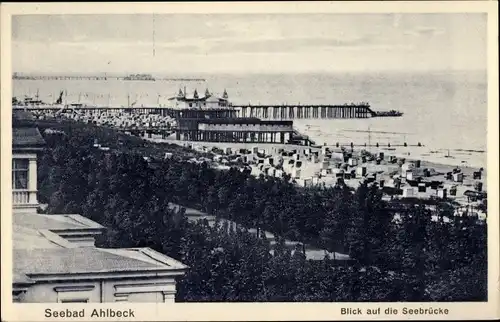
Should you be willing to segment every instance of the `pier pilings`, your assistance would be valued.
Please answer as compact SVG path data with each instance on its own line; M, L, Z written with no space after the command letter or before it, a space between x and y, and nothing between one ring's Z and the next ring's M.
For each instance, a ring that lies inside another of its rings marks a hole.
M370 109L369 105L239 105L237 106L233 106L238 112L238 117L254 117L266 120L283 120L306 119L341 119L364 118L368 118L373 116L376 114Z

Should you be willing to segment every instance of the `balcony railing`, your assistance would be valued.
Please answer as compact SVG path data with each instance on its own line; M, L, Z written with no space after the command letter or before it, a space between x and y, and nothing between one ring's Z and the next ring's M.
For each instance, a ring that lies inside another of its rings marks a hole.
M13 205L22 205L35 204L37 203L36 198L36 191L22 190L14 190L13 193Z

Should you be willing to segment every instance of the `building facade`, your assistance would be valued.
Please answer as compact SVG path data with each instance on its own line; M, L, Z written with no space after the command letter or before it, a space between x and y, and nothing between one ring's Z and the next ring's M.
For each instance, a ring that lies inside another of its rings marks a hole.
M43 149L44 141L38 129L32 126L14 124L13 135L12 168L13 232L13 271L12 292L13 302L46 303L74 303L133 302L175 302L176 279L184 274L187 267L181 263L149 248L130 248L110 249L95 247L95 239L105 231L105 227L80 215L74 214L37 214L38 203L37 196L37 154Z
M217 142L250 143L279 143L284 144L290 140L294 131L292 121L264 121L253 118L222 118L210 119L202 118L186 119L180 118L178 121L178 129L175 137L179 140L194 141Z
M36 213L37 207L39 206L37 198L37 154L43 149L44 141L37 129L24 124L20 126L13 128L12 173L13 207L15 212L23 212Z

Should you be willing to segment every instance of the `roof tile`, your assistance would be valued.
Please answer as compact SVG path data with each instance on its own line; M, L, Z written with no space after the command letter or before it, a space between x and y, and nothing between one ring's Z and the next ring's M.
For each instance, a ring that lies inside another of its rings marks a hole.
M45 141L36 127L14 127L12 136L13 146L16 147L39 147L45 145Z
M88 226L84 224L71 219L70 215L55 215L33 214L17 213L13 215L13 224L18 225L25 227L39 230L40 229L56 230L67 229L77 229L94 228Z
M13 252L13 270L19 274L62 274L93 273L146 270L152 270L169 268L159 263L155 264L103 251L97 248L89 247L81 248L63 248L41 249L15 249Z

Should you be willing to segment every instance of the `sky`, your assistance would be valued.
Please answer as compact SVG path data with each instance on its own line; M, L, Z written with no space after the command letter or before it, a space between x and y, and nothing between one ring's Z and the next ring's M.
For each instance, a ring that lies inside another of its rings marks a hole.
M487 14L333 14L322 14L161 14L151 15L21 15L12 17L12 63L14 72L37 73L174 73L271 73L393 71L422 71L475 70L482 71L487 69Z

